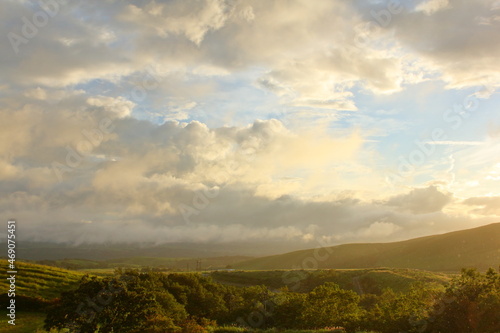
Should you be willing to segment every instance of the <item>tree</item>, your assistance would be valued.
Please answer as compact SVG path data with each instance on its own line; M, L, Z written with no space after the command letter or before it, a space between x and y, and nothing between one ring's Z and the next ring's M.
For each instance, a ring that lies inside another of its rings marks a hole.
M158 284L159 278L158 273L141 274L137 272L127 272L119 276L103 279L84 277L75 291L63 293L61 299L50 309L46 319L44 328L49 331L52 327L58 329L67 328L72 328L82 333L99 332L122 332L126 333L139 332L171 332L179 330L179 326L187 317L184 307L176 301L174 297Z
M349 331L353 331L357 325L361 314L361 310L358 305L359 297L355 292L348 290L344 290L334 283L328 282L313 289L307 296L305 302L305 307L303 312L301 318L306 328L320 328L336 326L340 326L345 328Z
M280 300L275 307L274 312L274 317L275 323L277 327L286 328L299 328L303 326L303 324L301 321L302 317L306 304L306 295L301 293L296 293L290 292L286 288L280 295Z
M497 332L500 331L500 287L500 275L491 268L484 275L473 269L463 269L460 276L452 280L444 295L434 309L429 321L430 323L427 331L432 332L481 333Z
M227 317L228 309L224 298L225 290L224 286L214 283L210 278L204 277L198 274L184 274L173 273L161 276L161 283L164 289L173 295L177 301L184 306L188 314L199 321L203 319L214 319L220 321Z

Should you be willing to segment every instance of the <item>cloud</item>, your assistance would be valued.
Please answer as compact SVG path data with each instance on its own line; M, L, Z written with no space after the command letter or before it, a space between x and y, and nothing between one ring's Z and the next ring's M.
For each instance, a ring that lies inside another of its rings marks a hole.
M395 232L401 229L401 227L393 223L390 223L382 221L378 221L373 223L368 227L360 230L359 233L364 237L370 238L374 238L384 236L389 236L393 234Z
M416 6L415 10L417 11L421 11L428 15L431 15L441 10L443 10L449 7L450 5L449 0L427 0L423 2L422 2Z
M446 1L433 1L425 1L416 7L422 11L410 12L408 11L394 17L393 27L397 41L423 59L427 61L430 66L441 73L441 77L448 83L448 87L456 89L473 86L485 86L493 89L497 88L500 81L500 68L495 61L495 55L500 51L500 42L494 37L497 33L500 23L498 12L492 6L494 1L488 0L473 2L457 1L448 6ZM422 29L413 29L419 25Z
M212 204L216 213L201 212L196 223L214 226L213 230L222 230L220 225L236 226L243 223L247 229L256 224L252 219L242 220L241 215L250 214L251 209L264 211L273 196L272 188L277 188L285 174L308 176L317 170L349 159L359 148L363 140L356 133L349 137L333 138L326 134L314 136L306 133L296 133L288 129L279 120L258 120L248 126L211 128L200 122L181 123L169 120L161 125L130 118L130 109L135 104L125 99L82 94L68 94L56 104L47 103L45 96L50 96L50 91L35 90L32 103L0 109L1 118L8 119L0 130L4 139L0 147L0 184L4 195L0 205L6 214L22 212L20 216L35 230L39 230L44 222L61 231L54 234L54 239L74 240L78 233L72 234L69 230L83 228L90 230L103 226L141 225L146 228L160 227L190 229L181 225L187 224L181 205L189 205L199 210L192 202L197 194L224 188L217 201ZM80 221L92 221L91 226L80 226ZM255 202L245 210L242 202ZM300 228L292 221L284 227ZM234 205L235 211L229 213L226 205ZM175 238L164 238L165 242L171 241ZM273 228L281 230L278 223ZM239 197L241 202L232 202ZM107 234L106 239L114 237Z
M158 243L181 242L221 242L228 241L251 242L261 239L287 243L290 249L309 245L318 237L326 237L331 243L356 240L393 240L425 233L425 224L440 221L444 229L469 223L466 217L451 219L440 211L452 198L452 194L442 192L435 187L417 188L407 193L381 200L372 200L357 194L332 195L331 186L338 181L328 173L330 169L344 169L365 174L367 169L356 170L352 166L364 140L359 133L334 137L326 132L296 132L277 120L258 120L246 126L221 127L211 128L200 122L181 123L174 121L157 124L127 116L130 104L122 98L111 99L94 96L92 101L85 93L64 95L57 104L47 103L45 99L34 99L29 106L23 105L0 109L1 117L10 121L0 132L7 140L1 140L0 179L2 216L16 216L27 228L22 232L24 239L80 243L85 242L121 242L138 240ZM110 119L109 132L99 132L102 119ZM80 153L78 149L81 142L91 143L91 150ZM62 169L54 168L54 161L62 165ZM318 191L318 186L328 188L326 192ZM55 170L60 170L62 181L57 177Z
M102 108L107 111L117 113L118 117L123 118L121 117L126 117L131 115L132 111L136 104L133 102L126 99L122 97L115 98L104 96L92 96L87 99L86 102L88 105Z
M239 0L230 4L219 0L189 1L143 1L136 4L89 2L79 5L68 3L64 12L56 16L25 44L19 45L20 52L15 56L11 48L2 48L2 71L6 79L21 85L35 84L61 87L89 82L99 79L117 83L144 69L153 62L161 75L178 71L203 77L210 74L201 68L211 68L210 73L222 73L233 70L245 71L257 67L265 68L267 73L258 78L260 85L279 95L283 89L293 97L284 102L343 110L355 110L349 89L357 82L361 82L371 91L395 92L401 89L400 84L403 69L398 58L379 52L366 57L366 52L353 47L352 24L356 17L355 10L341 1L317 2L294 1L285 5L275 0L264 4ZM22 34L22 17L30 17L33 10L19 3L8 2L5 19L13 30L1 32ZM96 7L102 16L92 14ZM108 17L106 22L100 17ZM42 61L46 66L39 66Z
M390 198L384 202L385 205L394 207L399 210L404 211L408 211L414 214L423 214L441 211L452 200L453 196L451 193L445 193L440 191L437 186L430 186L425 188L417 188L412 190L408 193L395 196Z
M3 59L1 69L5 79L23 85L37 84L60 87L101 79L118 82L154 63L165 73L178 70L200 74L200 68L212 68L212 72L243 71L258 67L265 71L258 80L262 86L280 94L287 93L301 105L312 100L314 105L328 105L334 109L354 109L352 98L346 94L356 84L361 84L369 91L376 93L392 93L402 90L405 83L421 82L427 73L439 71L452 88L483 84L495 87L499 73L495 60L499 45L495 39L498 23L498 12L492 1L449 3L445 0L422 1L413 11L407 9L391 17L391 24L386 27L394 33L373 35L375 43L357 43L356 26L369 22L377 23L370 13L374 9L371 5L333 1L306 2L297 0L284 4L278 1L262 3L247 1L224 2L219 0L187 1L141 1L133 4L91 1L77 4L70 2L60 6L60 11L44 25L37 29L37 34L18 46L19 51L16 55L11 47L4 47L0 52ZM1 18L6 22L1 32L5 35L12 33L23 36L23 17L30 19L34 12L43 9L16 2L7 2ZM417 32L413 26L425 27ZM455 34L458 28L464 33Z
M470 206L478 207L472 210L472 213L481 215L490 216L500 216L500 196L487 196L489 197L483 196L485 197L472 197L467 199L463 201L463 204Z
M385 26L371 12L386 9L381 2L312 1L188 0L123 2L88 0L60 5L58 13L27 35L35 13L43 10L37 3L8 1L2 6L0 35L24 37L20 43L4 38L0 52L0 194L2 216L16 216L26 227L21 235L29 239L81 242L117 242L138 239L157 242L192 241L252 241L262 238L302 244L321 236L331 241L392 240L468 226L472 220L466 212L448 212L458 189L409 184L404 193L383 184L385 162L401 142L399 137L380 149L389 132L405 129L406 114L413 108L401 103L383 114L379 111L402 96L398 93L421 82L426 89L443 80L448 90L484 85L473 94L479 98L494 98L499 79L498 5L486 0L471 2L424 1L391 17ZM469 183L478 174L478 193L487 179L492 194L498 186L498 171L488 168L498 151L494 126L487 144L475 146L481 137L456 138L433 144L472 146L455 154L459 171L447 170L457 182ZM473 223L487 222L496 212L494 205L474 192L472 200L463 202L482 216Z
M158 3L154 1L145 4L142 8L135 5L127 5L120 15L120 19L146 30L145 33L152 33L163 38L167 37L171 34L176 35L182 35L197 45L201 43L208 32L217 30L223 27L228 17L229 7L224 1L214 0L206 0L202 1L175 1L164 3ZM252 16L251 7L246 9L244 17L248 20Z

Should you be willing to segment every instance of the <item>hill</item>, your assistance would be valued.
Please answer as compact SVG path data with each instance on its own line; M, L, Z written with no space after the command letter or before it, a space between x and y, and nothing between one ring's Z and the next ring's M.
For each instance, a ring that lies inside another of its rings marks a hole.
M246 256L225 256L221 257L193 258L176 258L154 257L135 257L114 259L102 260L70 259L48 260L39 260L34 262L38 264L51 266L74 270L88 270L98 272L99 270L112 272L114 268L126 268L139 269L148 267L164 271L192 271L196 270L198 262L202 270L209 270L222 269L232 264L253 258Z
M254 270L263 270L309 268L332 269L371 268L383 267L421 269L431 271L455 272L467 267L485 270L490 267L498 267L500 263L500 222L480 227L442 234L389 243L367 243L339 245L320 250L314 249L297 251L283 254L258 258L234 264L233 267L237 269Z
M262 271L219 271L211 273L212 278L217 282L224 284L239 286L245 286L264 285L273 290L285 287L292 291L301 292L308 292L318 286L328 282L332 282L338 284L341 288L352 290L360 294L368 293L375 294L380 294L384 289L389 288L396 292L407 292L413 284L420 282L437 287L443 286L450 281L451 276L447 274L417 270L405 269L356 269L334 270L300 270L288 271L284 270Z
M69 290L75 287L84 274L79 272L53 267L16 261L16 268L18 272L16 276L16 295L42 298L48 300L59 297L61 292ZM0 281L0 286L1 290L5 291L9 290L4 271L1 276ZM6 268L8 264L5 259L0 259L0 265Z
M94 261L113 260L124 258L136 257L161 258L206 258L230 256L244 256L253 257L283 253L291 250L304 249L304 247L291 246L289 242L269 242L265 241L247 242L226 242L222 244L216 243L169 243L165 244L143 243L91 244L84 243L79 245L68 243L34 242L26 240L21 243L17 249L17 258L23 260L61 260L66 258L90 260Z

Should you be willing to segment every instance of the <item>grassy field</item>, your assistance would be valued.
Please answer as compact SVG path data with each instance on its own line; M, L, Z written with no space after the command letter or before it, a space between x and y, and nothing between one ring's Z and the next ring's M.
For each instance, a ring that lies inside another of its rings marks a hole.
M16 297L23 296L42 298L48 300L59 297L61 292L74 288L80 279L84 274L79 272L52 267L16 261L16 267L17 271L16 278ZM8 324L9 317L3 315L0 320L0 333L7 332L24 332L28 333L45 332L43 329L44 313L23 311L21 307L16 310L16 326ZM3 272L0 277L0 289L5 292L9 289L5 275ZM1 267L7 267L7 261L0 258L0 263Z
M350 289L362 293L378 293L386 288L390 288L397 292L405 292L414 283L419 281L442 286L450 280L451 275L442 273L408 269L391 269L381 268L379 269L353 269L331 270L298 270L244 271L206 271L202 274L210 274L214 280L221 283L239 286L264 285L272 289L287 287L292 290L306 292L326 282L334 282L346 289ZM59 296L61 292L73 288L84 274L88 273L92 275L109 275L113 274L113 269L89 269L81 271L68 270L54 267L21 262L17 262L18 271L16 284L17 294L32 297L39 297L49 300ZM7 290L7 281L3 276L0 281L0 286L3 290ZM0 260L0 264L6 267L7 263L5 260Z
M45 318L45 314L41 313L25 312L21 312L16 314L16 324L15 326L8 324L8 318L4 315L0 320L0 333L8 333L12 332L27 333L36 333L47 332L43 328L43 323Z
M16 294L32 297L40 297L49 300L59 296L61 291L69 290L77 285L77 283L84 274L80 272L53 267L16 261L17 272L16 289ZM4 269L0 277L0 288L5 291L9 289L5 275ZM7 267L7 261L1 258L0 263L0 267Z
M210 273L215 281L222 283L239 286L264 285L272 289L277 289L285 287L295 291L306 292L326 282L333 282L345 289L353 290L359 293L373 293L377 294L386 288L390 288L397 292L406 292L413 283L420 282L441 286L445 284L450 280L451 276L447 274L407 269L345 269L341 270L299 270L293 271L285 270L263 271L221 271Z
M202 269L220 269L252 258L245 256L222 256L224 257L194 258L178 258L156 257L131 257L127 258L103 260L99 261L95 260L75 259L45 260L38 261L35 263L68 269L79 270L92 270L107 269L111 271L115 268L121 267L124 268L144 268L142 267L158 268L166 270L178 271L195 270L197 261L201 262Z

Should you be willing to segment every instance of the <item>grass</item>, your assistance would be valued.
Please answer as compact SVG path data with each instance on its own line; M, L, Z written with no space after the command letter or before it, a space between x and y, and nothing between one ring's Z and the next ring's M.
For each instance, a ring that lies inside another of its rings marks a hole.
M241 286L264 285L274 290L286 287L293 291L307 292L326 282L334 282L344 289L348 289L363 293L379 293L386 288L390 288L397 292L406 292L414 282L422 282L438 286L446 284L452 278L448 274L408 269L390 269L353 269L331 270L305 270L241 271L220 271L208 272L216 282L231 285ZM90 269L83 271L75 271L23 262L17 262L17 272L16 290L17 294L30 297L38 297L48 300L59 297L61 292L74 288L85 273L104 276L113 274L113 269ZM4 278L0 278L0 286L4 291L8 290L8 281ZM0 260L0 264L7 268L7 260Z
M404 292L408 291L411 285L417 282L422 282L439 286L443 286L450 280L451 276L447 274L406 269L387 269L354 269L332 270L298 270L294 271L286 270L262 271L236 271L230 272L224 271L212 272L211 275L215 281L226 284L240 286L264 285L272 289L277 289L286 287L294 291L307 292L320 285L326 282L333 282L339 285L341 288L353 290L360 293L370 293L379 294L384 288L390 288L397 292Z
M43 327L45 317L45 313L27 312L18 312L16 316L15 326L8 324L9 319L6 315L2 316L0 320L1 324L0 329L0 333L16 332L25 333L39 333L44 332Z
M96 268L94 269L82 269L78 270L78 272L91 275L102 276L108 276L113 275L113 274L115 270L114 268Z
M18 273L16 275L16 294L32 297L40 297L48 300L59 297L61 292L69 290L76 286L78 282L84 274L83 273L59 268L16 261L16 268ZM9 290L6 278L2 277L0 280L0 288L5 291ZM0 267L7 267L8 262L2 258L0 261Z
M119 267L126 268L142 268L144 267L159 268L166 270L178 271L195 270L197 261L200 259L203 269L221 269L238 262L250 259L252 257L242 256L222 256L224 257L196 258L180 258L158 257L130 257L118 259L99 260L71 259L49 260L42 260L35 262L40 264L69 269L78 270L93 270L107 269L112 270Z

